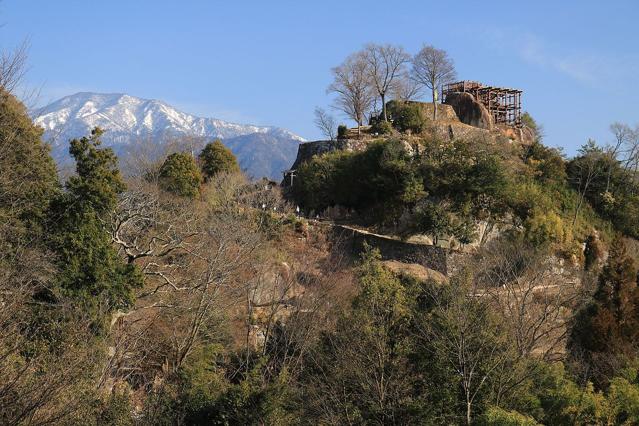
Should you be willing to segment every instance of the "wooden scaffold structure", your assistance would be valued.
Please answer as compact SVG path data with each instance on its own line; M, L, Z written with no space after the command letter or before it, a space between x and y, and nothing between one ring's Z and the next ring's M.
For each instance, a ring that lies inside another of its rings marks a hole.
M519 127L521 126L521 96L523 92L517 89L489 86L483 84L475 81L462 81L458 82L446 84L442 87L442 100L445 104L446 96L453 93L469 93L486 108L493 118L495 124L504 124Z

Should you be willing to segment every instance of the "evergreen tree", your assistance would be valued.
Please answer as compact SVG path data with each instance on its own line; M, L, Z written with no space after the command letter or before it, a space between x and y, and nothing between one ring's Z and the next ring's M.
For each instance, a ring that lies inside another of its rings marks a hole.
M41 141L42 130L34 125L25 108L15 97L0 88L0 220L2 232L5 237L10 235L17 236L40 224L50 201L59 189L55 164L50 156L48 146Z
M639 343L639 290L637 286L637 271L633 261L629 256L622 240L618 237L612 244L608 260L599 277L598 287L591 304L579 313L573 329L570 343L572 355L576 360L585 362L595 384L601 387L607 386L607 382L624 363L636 356Z
M202 172L207 180L211 178L216 174L222 172L238 172L240 169L235 156L231 151L231 150L224 146L220 140L215 140L215 141L206 145L199 156Z
M126 189L125 185L117 167L117 158L111 150L100 148L100 137L103 132L97 128L92 131L91 136L72 140L70 151L76 162L77 174L69 179L66 185L66 192L56 199L52 206L50 220L53 233L51 240L52 249L60 256L58 264L60 271L58 278L61 291L85 304L97 320L110 311L129 306L133 303L133 289L141 285L142 281L141 275L134 265L124 263L113 246L108 230L109 214L116 205L118 195Z
M202 176L192 156L187 153L173 153L166 158L159 171L160 182L160 186L166 191L182 197L194 198L198 195L200 186L202 182Z

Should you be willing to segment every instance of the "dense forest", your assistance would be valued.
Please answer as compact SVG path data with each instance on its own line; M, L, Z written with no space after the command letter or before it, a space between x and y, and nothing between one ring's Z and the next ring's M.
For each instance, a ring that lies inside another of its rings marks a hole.
M168 151L158 159L139 154L127 159L126 174L113 151L101 145L101 128L68 143L76 171L63 180L25 106L3 85L0 98L0 424L125 425L465 424L512 425L639 424L639 227L639 132L619 123L610 126L617 145L601 146L589 140L572 159L543 144L543 131L528 113L523 120L536 136L532 144L511 143L501 138L443 138L433 126L437 119L422 116L410 102L385 102L386 89L380 89L384 107L374 119L364 150L332 151L300 165L295 186L285 189L267 180L251 180L244 176L231 152L219 141L210 142L199 152ZM332 221L315 219L336 205L348 211L352 225L396 236L399 242L424 234L457 259L448 276L437 280L392 267L372 245L355 256L332 231ZM362 115L357 115L357 136L362 136Z

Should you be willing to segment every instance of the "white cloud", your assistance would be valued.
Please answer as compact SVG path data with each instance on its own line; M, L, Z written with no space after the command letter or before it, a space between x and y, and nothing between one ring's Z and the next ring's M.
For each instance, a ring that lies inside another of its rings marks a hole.
M485 32L484 38L487 44L494 49L512 52L525 62L545 70L560 73L578 82L591 86L603 86L607 80L618 74L617 61L600 52L577 50L568 48L551 43L532 33L528 32L523 33L515 31L506 31L492 29Z

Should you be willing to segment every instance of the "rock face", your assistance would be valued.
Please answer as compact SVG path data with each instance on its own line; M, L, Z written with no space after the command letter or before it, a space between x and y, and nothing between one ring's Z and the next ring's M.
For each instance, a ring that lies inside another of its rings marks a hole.
M443 104L437 104L437 120L440 121L442 120L447 121L459 121L458 115L454 109L451 105ZM408 103L418 105L421 113L422 117L428 121L432 121L433 115L433 102L427 102L407 101Z
M460 121L465 124L484 129L491 130L494 125L492 117L486 108L479 102L477 102L473 95L469 93L460 93L451 93L446 96L446 104L452 107Z
M530 145L534 143L535 139L535 135L532 129L528 128L530 127L523 126L519 128L505 125L498 125L497 127L502 134L512 140L519 142L524 145Z

